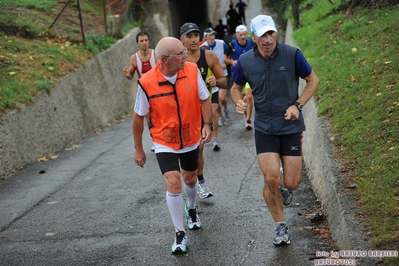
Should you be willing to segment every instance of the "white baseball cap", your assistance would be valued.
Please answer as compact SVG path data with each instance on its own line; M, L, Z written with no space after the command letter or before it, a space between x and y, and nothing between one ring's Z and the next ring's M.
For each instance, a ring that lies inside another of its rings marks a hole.
M235 31L236 33L241 32L247 32L247 30L246 26L242 25L238 25L240 26L237 26Z
M257 16L251 20L250 27L251 25L251 32L253 32L257 37L261 37L264 33L268 31L272 31L277 32L276 26L274 21L271 16L263 15L259 15Z

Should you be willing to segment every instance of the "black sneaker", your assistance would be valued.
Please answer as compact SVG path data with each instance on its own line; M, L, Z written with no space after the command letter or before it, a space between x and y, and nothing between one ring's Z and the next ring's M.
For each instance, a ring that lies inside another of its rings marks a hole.
M246 120L246 127L245 125L246 130L252 130L251 120Z
M213 151L220 151L221 149L216 140L215 142L214 140L213 145L213 149L212 147Z
M187 251L187 247L188 241L184 231L179 231L177 232L176 233L175 240L172 246L171 251L174 254L186 253Z
M200 229L202 226L200 218L199 219L197 208L193 209L188 209L186 203L185 208L185 214L187 218L187 226L189 230L193 230Z

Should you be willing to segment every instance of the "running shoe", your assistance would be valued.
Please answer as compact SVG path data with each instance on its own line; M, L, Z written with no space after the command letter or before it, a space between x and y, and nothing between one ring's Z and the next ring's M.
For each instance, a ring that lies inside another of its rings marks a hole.
M213 145L213 149L212 147L213 151L220 151L221 149L216 140L215 142L214 140Z
M245 125L246 130L252 130L251 120L246 120L246 127Z
M220 127L224 126L225 118L223 117L219 117L218 119L218 123L219 127Z
M187 207L187 203L186 203L184 211L187 218L187 225L189 230L194 230L199 229L202 227L200 219L198 215L198 211L197 208L192 209L188 209Z
M155 146L153 146L155 145L151 146L151 151L154 152L155 152Z
M283 204L285 205L289 205L291 203L293 196L293 195L292 191L289 190L281 185L279 185L279 188L281 193L283 197Z
M185 253L187 252L187 247L188 241L184 231L177 231L176 234L175 240L172 246L171 250L172 254L176 254Z
M208 198L213 196L213 195L208 186L204 183L198 183L198 187L197 194L198 192L198 197L202 199Z
M285 223L280 223L277 227L275 231L275 235L273 240L273 244L276 246L289 245L291 242L289 238L288 229L288 228Z

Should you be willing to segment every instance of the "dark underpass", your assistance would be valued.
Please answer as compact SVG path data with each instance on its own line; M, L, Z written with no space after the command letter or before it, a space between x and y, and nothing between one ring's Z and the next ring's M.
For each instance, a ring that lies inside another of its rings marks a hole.
M171 36L179 37L179 32L180 26L187 22L193 22L197 24L202 30L206 28L209 21L213 23L213 13L217 5L217 1L212 1L209 3L205 0L166 0L168 4L169 8L169 15L170 29Z

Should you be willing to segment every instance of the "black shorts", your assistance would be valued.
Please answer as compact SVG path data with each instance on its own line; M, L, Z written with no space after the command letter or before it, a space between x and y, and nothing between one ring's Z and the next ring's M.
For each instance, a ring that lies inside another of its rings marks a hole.
M303 134L302 132L298 133L291 134L285 135L268 135L261 132L255 130L255 135L256 153L258 154L271 152L269 153L277 153L283 156L302 156L302 144Z
M176 153L170 153L166 152L156 153L156 157L160 168L162 173L163 174L170 171L179 171L180 173L180 168L187 171L194 171L198 169L198 165L199 147L189 152L180 154ZM180 167L179 164L179 159L180 161Z
M211 102L215 104L219 104L219 91L212 93Z

